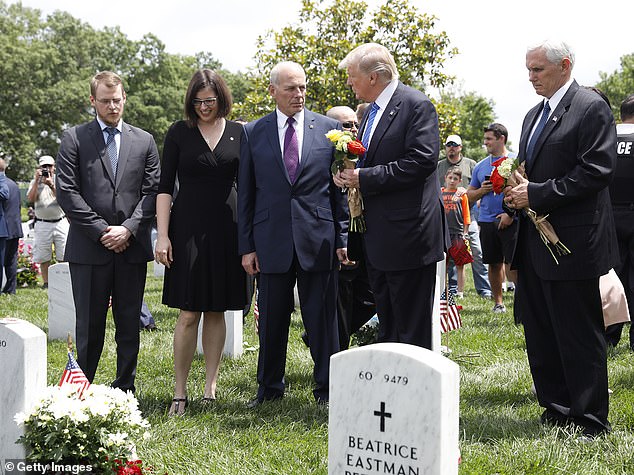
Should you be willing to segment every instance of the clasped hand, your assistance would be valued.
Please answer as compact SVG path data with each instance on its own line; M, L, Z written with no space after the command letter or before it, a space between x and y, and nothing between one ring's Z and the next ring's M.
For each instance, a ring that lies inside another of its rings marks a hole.
M116 253L120 253L127 249L130 245L129 240L131 233L126 227L118 225L120 226L108 226L102 235L100 241L105 248Z
M341 188L359 188L359 169L345 169L342 171L340 171L333 175L333 180L336 185Z

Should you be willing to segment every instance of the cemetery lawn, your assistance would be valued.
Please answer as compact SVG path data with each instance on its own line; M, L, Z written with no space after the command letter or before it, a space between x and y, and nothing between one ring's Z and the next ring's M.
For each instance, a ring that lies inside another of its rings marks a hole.
M251 314L246 318L244 328L245 352L239 360L224 359L220 372L217 401L211 408L200 404L204 385L204 364L202 356L196 356L189 379L189 405L184 417L169 418L167 412L173 391L172 340L177 311L161 304L162 280L148 271L145 299L157 323L158 331L142 333L136 384L140 408L151 424L151 439L138 441L138 454L145 466L153 466L156 474L185 475L282 475L327 474L328 412L314 403L311 391L313 362L300 337L303 328L299 314L294 314L289 339L287 367L287 393L282 401L267 403L255 409L247 409L244 404L256 395L257 340ZM449 333L450 358L460 364L460 446L462 461L459 470L460 475L517 474L634 474L634 353L629 351L627 331L617 347L609 352L610 414L613 432L592 442L580 440L576 434L560 429L542 427L538 421L542 411L532 393L522 328L513 324L512 311L501 315L491 313L493 303L477 297L469 271L462 313L463 329ZM18 289L17 296L0 296L0 317L11 316L29 321L47 331L47 294L42 288ZM95 383L108 384L114 379L116 360L113 323L109 315L106 343ZM48 342L48 385L57 385L67 360L65 341ZM505 293L505 304L512 309L512 293Z

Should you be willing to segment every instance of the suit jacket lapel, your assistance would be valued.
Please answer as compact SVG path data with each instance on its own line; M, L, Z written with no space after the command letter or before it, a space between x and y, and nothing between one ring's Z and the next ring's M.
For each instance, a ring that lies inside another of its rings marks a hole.
M97 120L94 120L89 127L89 133L91 137L103 166L105 170L113 185L115 184L114 174L112 168L109 158L107 155L106 144L103 136L103 132Z
M117 165L116 185L115 189L118 187L124 174L131 148L131 130L129 125L122 121L121 130L122 128L118 160Z
M311 158L310 153L315 136L315 130L314 126L315 118L315 114L305 109L304 116L304 125L301 158L297 172L295 182L298 180L300 175Z
M400 81L386 108L383 112L379 121L372 135L366 156L364 166L368 166L372 163L379 144L382 138L389 128L398 114L402 100L401 95L403 85ZM367 114L364 120L367 121Z
M273 161L277 163L290 185L290 178L283 160L282 150L280 149L279 134L277 123L277 113L275 111L264 118L266 122L267 135L273 155Z
M573 98L579 89L579 84L574 80L568 89L557 105L557 108L553 111L545 125L544 129L538 138L533 151L533 157L527 171L532 170L534 162L539 160L539 153L542 147L550 135L557 127L570 108ZM542 114L543 107L536 107L533 111L535 116L531 122L531 126L526 133L529 134L535 124L536 118ZM526 153L526 147L528 147L528 137L522 137L524 144L524 153Z

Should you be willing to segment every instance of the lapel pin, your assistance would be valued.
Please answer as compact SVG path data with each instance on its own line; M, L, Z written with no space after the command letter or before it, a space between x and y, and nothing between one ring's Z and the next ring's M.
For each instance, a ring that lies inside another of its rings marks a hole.
M311 124L309 125L309 129L313 129L314 126Z
M389 115L390 117L394 115L394 111L392 111L394 110L390 111Z
M232 142L234 139L234 137L231 136L230 139Z

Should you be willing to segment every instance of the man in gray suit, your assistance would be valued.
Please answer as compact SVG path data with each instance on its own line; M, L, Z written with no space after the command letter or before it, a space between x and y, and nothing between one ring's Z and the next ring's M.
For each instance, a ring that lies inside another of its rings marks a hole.
M103 71L92 78L90 101L96 112L96 120L71 128L64 134L57 159L57 199L71 222L64 259L69 262L76 310L77 361L90 381L94 378L104 342L107 309L110 296L116 329L115 338L117 346L117 375L111 386L133 391L139 345L139 318L144 292L147 262L153 259L150 236L159 176L159 162L156 144L151 134L122 121L126 97L121 78L112 72Z

